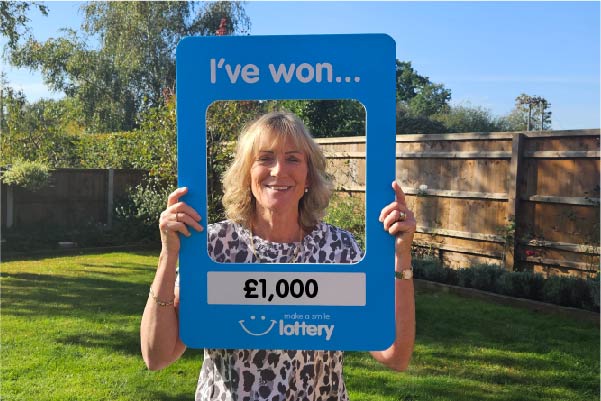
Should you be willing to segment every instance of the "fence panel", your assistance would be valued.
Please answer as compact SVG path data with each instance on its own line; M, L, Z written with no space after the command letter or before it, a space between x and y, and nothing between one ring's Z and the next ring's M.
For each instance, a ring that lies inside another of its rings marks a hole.
M146 175L146 171L141 170L72 169L56 169L51 172L49 185L39 190L34 192L18 187L12 187L2 184L2 227L6 228L36 224L50 225L54 224L69 227L74 227L86 224L105 224L110 225L114 201L125 194L128 187L137 185Z
M441 259L445 265L458 268L480 263L500 264L511 270L517 267L547 273L586 276L599 271L599 129L542 132L397 135L397 177L407 195L408 206L415 211L418 222L416 241L423 251ZM365 192L365 137L318 139L325 152L338 191L352 194Z

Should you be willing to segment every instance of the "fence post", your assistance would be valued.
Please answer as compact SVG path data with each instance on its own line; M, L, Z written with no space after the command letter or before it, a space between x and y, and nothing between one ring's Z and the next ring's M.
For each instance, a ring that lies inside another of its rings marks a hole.
M515 133L512 139L512 153L509 172L508 183L508 200L506 212L506 227L504 231L505 239L504 261L506 270L513 271L515 267L516 254L517 248L517 241L519 229L518 223L519 201L518 187L521 180L523 170L522 161L524 134L520 133Z
M112 229L113 217L114 195L114 169L109 167L108 172L108 178L107 213L107 225L108 229Z
M6 186L7 190L7 194L6 203L7 201L6 207L7 205L6 212L6 228L10 228L13 226L14 222L14 196L13 185L8 185Z

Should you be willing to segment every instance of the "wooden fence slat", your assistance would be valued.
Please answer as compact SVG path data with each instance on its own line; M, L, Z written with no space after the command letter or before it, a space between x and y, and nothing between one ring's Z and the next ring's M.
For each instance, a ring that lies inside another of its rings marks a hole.
M476 132L474 133L462 133L440 134L419 134L397 135L396 142L421 142L444 141L479 141L502 140L511 140L514 133L510 132Z
M529 158L552 159L600 159L601 152L597 151L527 151L523 157Z
M495 193L481 192L461 191L448 190L432 189L427 189L423 190L418 188L412 188L402 187L403 191L406 195L427 196L458 198L488 199L491 200L508 200L508 193Z
M600 198L578 197L565 197L553 196L533 195L531 196L527 196L521 197L521 199L533 202L551 203L564 204L574 205L591 206L599 206L600 202Z
M598 246L582 244L578 244L563 242L557 242L542 240L538 240L535 239L527 241L524 240L520 241L521 244L533 247L549 248L567 251L575 253L590 254L598 254L601 252L601 248Z
M350 152L340 151L337 152L333 151L324 151L324 156L328 159L365 159L367 153L363 152L349 151Z
M493 234L476 233L453 230L444 229L431 227L419 226L418 224L416 232L420 233L441 235L446 236L484 241L500 243L504 243L505 241L503 237L499 235Z
M550 266L568 267L574 269L585 271L593 272L598 271L598 266L589 263L554 259L537 257L533 256L529 256L524 259L529 262L547 265Z
M521 133L528 138L560 138L567 137L571 138L578 137L584 137L599 136L601 132L601 129L580 129L576 130L567 130L545 131L526 131Z
M511 152L507 151L462 151L448 152L426 151L419 152L396 152L396 159L511 159Z
M515 134L521 134L528 138L547 138L578 137L583 137L600 136L601 129L580 129L578 130L561 130L555 131L529 132L525 131L519 132L480 132L462 133L440 134L419 134L397 135L397 142L420 142L443 141L479 141L502 140L511 140Z
M493 251L474 248L470 248L447 244L443 243L431 242L427 242L416 240L414 240L414 244L420 247L427 248L432 248L441 250L446 251L463 253L479 255L484 256L488 256L497 259L501 259L503 256L503 252L497 252Z

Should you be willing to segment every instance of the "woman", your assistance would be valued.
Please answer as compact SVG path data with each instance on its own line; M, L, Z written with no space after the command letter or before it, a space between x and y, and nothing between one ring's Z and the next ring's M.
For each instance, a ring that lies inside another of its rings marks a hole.
M300 120L294 114L277 112L264 115L253 123L241 134L234 162L224 176L224 204L228 220L208 226L209 253L214 260L221 262L350 263L359 261L363 254L350 233L321 221L331 193L330 185L326 177L324 156ZM206 349L195 400L349 400L342 374L343 355L340 351L242 350ZM201 215L179 199L187 193L187 188L179 188L168 197L167 206L160 219L162 246L159 262L141 324L142 355L149 369L162 369L177 360L186 349L178 334L179 286L177 282L176 264L180 247L179 235L190 236L190 228L202 232ZM395 370L405 370L412 355L415 329L413 283L410 276L411 264L410 250L416 225L413 213L407 208L401 188L394 181L395 201L384 207L378 217L384 229L396 237L395 245L397 278L396 283L396 340L387 350L371 352L375 359Z

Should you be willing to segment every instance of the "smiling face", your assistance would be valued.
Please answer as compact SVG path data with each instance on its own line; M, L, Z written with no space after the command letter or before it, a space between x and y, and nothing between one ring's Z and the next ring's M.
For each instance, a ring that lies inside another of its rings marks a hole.
M289 136L277 137L273 134L265 133L258 140L257 153L251 167L250 174L252 193L256 200L256 211L259 216L266 212L280 214L284 216L297 216L299 200L303 197L305 188L309 185L308 180L308 167L305 153L299 148Z

